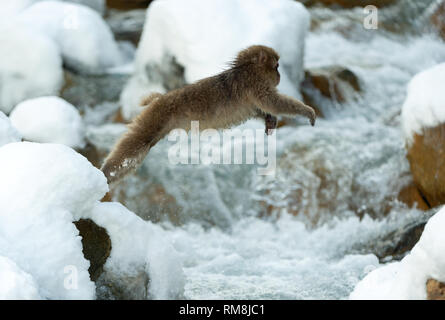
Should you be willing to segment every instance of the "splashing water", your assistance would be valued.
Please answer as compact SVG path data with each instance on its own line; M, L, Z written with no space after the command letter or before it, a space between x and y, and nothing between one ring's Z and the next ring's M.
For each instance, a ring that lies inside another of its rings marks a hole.
M346 299L360 279L380 263L371 250L373 241L423 216L418 209L409 209L395 200L400 190L411 181L400 124L400 110L406 95L406 85L414 74L445 60L445 43L432 33L412 34L409 28L393 33L385 29L365 30L362 24L363 14L361 10L339 10L334 12L318 8L310 11L318 26L306 38L305 68L339 65L346 67L359 76L362 93L342 104L324 101L321 106L326 119L318 119L315 128L307 125L280 128L277 132L277 173L275 178L256 175L255 166L239 165L232 166L224 165L169 165L166 160L169 142L162 141L152 149L139 172L140 179L135 176L125 179L117 193L124 190L129 198L137 196L150 185L162 185L163 190L174 199L173 211L178 211L174 225L169 221L162 224L174 241L174 246L183 259L186 278L185 298L193 299ZM142 201L128 201L125 205L145 218L153 219L153 205ZM387 22L400 8L389 8L381 10ZM260 129L265 124L250 120L245 126ZM159 208L158 216L166 216L167 208ZM404 15L410 19L413 15L404 9ZM427 9L414 6L412 10Z

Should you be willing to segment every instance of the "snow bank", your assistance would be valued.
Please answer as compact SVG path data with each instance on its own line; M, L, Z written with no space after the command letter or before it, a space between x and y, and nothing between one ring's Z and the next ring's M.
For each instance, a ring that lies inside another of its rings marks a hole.
M0 16L10 17L19 13L28 7L37 2L44 1L42 0L2 0L0 3ZM70 2L88 6L102 14L106 13L105 12L105 0L58 0L61 1Z
M0 240L0 257L6 257L10 260L0 259L0 280L3 273L9 274L14 281L6 282L0 281L0 296L4 294L3 298L15 298L18 294L23 298L68 299L91 299L95 297L96 289L88 274L89 262L83 257L81 240L78 231L72 222L82 217L92 219L106 228L112 240L112 249L110 257L105 266L106 270L122 278L136 270L144 269L150 281L149 291L150 297L157 298L178 297L183 289L182 271L180 263L164 232L160 228L142 220L119 204L98 202L108 190L105 176L84 158L73 150L63 145L20 142L6 145L0 148Z
M160 227L149 222L145 221L127 209L119 203L97 203L90 216L84 216L84 218L90 218L98 224L106 229L110 236L112 243L112 252L104 268L107 271L116 274L126 274L129 276L136 274L141 268L149 275L150 280L149 297L156 299L175 299L182 298L185 282L184 276L179 258L169 241L165 241L170 237Z
M116 66L122 63L122 57L117 44L110 29L99 14L88 7L81 5L55 1L43 1L35 4L25 10L17 16L17 20L35 30L47 35L57 43L62 54L65 64L77 70L88 72L100 72L107 68Z
M445 206L429 220L420 239L409 255L399 262L391 263L375 270L368 274L355 288L349 297L352 299L426 299L427 295L426 288L426 281L431 278L445 283L445 234L443 231L445 227Z
M407 97L402 108L402 122L405 138L408 143L412 142L414 133L421 133L423 128L433 127L441 123L445 123L445 91L442 89L445 82L445 62L418 74L409 82L407 93Z
M63 83L63 79L62 60L60 56L59 51L55 43L47 37L22 26L10 24L0 24L0 106L0 110L8 114L16 104L26 99L44 95L50 95L57 94Z
M298 88L303 76L304 39L309 27L310 15L302 4L289 0L217 0L213 1L199 0L192 0L185 2L181 0L154 1L148 9L146 22L136 58L136 73L122 94L123 116L130 119L137 111L135 107L143 94L156 89L151 87L156 83L153 67L147 73L147 67L159 65L162 69L165 65L166 57L173 56L177 63L185 67L185 79L187 83L221 72L240 50L250 45L261 44L275 48L281 55L280 70L282 77L279 89L285 93L294 96L299 96Z
M33 300L41 298L38 292L37 286L34 280L31 275L27 273L22 270L11 260L5 257L0 256L0 300Z
M73 105L58 97L42 97L21 102L13 111L10 116L11 122L16 127L26 140L37 142L56 143L64 144L73 148L80 148L85 146L84 129L82 119L78 111Z
M38 0L13 0L15 1L7 0L2 0L0 3L0 17L10 17L15 15L31 5Z
M12 125L9 118L0 111L0 147L6 144L13 142L17 142L21 140L21 136L20 134Z
M40 144L22 142L9 144L0 148L0 227L0 254L13 260L24 271L30 274L38 285L41 297L51 299L90 299L95 297L95 284L90 280L88 272L89 262L83 257L81 240L73 223L73 213L90 209L96 200L100 199L107 190L105 177L84 158L71 149L62 145ZM77 280L73 287L65 282L73 275Z

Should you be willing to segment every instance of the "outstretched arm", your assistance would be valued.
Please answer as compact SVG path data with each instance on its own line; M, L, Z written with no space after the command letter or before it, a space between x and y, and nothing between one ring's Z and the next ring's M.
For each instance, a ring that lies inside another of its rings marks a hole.
M288 115L286 116L302 115L308 118L312 126L315 124L316 114L313 108L294 98L280 94L275 90L265 90L257 95L257 103L258 107L266 113L269 113L273 115Z

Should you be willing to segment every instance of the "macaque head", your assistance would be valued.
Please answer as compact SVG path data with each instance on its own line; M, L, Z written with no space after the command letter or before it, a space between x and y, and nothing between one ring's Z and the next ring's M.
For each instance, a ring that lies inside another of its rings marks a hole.
M280 74L278 70L279 64L279 56L277 52L273 49L269 47L260 45L255 45L245 49L239 53L235 61L234 65L237 66L248 65L252 65L263 73L267 81L270 81L271 85L276 86L280 83Z

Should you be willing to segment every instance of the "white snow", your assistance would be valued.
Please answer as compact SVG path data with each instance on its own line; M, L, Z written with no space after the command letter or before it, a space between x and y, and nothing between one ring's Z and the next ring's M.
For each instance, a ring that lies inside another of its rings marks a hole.
M443 208L431 218L426 225L422 236L409 255L399 262L391 263L373 271L364 278L355 288L349 297L353 299L426 299L426 283L428 279L434 279L443 282L445 281L445 234L443 231L445 227L445 208Z
M6 257L0 256L0 300L33 300L41 298L38 292L37 284L35 282L32 276L19 268L16 263Z
M97 203L90 216L85 216L91 218L99 225L106 229L112 241L112 252L105 266L105 270L120 274L126 274L130 275L137 271L141 267L150 276L150 284L149 293L151 298L158 299L176 299L182 297L185 283L184 275L181 266L181 262L178 255L170 243L168 234L159 226L145 221L127 209L119 203Z
M136 58L136 73L127 86L122 96L124 117L130 118L137 112L136 105L142 95L155 90L145 74L147 65L162 65L166 56L174 56L177 62L185 68L185 80L189 83L223 71L241 49L254 44L261 44L270 46L277 50L281 56L280 70L282 77L279 89L288 95L299 96L298 87L303 75L304 39L309 27L310 15L302 4L291 0L216 0L212 1L200 0L192 0L185 2L181 0L154 1L148 8L146 22Z
M3 145L13 142L17 142L21 140L21 136L19 132L13 127L10 120L5 114L0 111L0 147Z
M402 109L402 122L405 138L408 143L412 142L415 133L422 134L422 129L432 127L445 122L445 91L443 87L445 80L445 62L417 74L409 83L407 92L407 96Z
M22 134L24 139L35 142L58 143L66 145L75 148L79 148L84 147L85 143L84 134L84 127L81 116L75 107L61 98L53 96L42 97L24 101L16 106L10 116L11 121L14 127Z
M19 13L23 10L35 3L44 0L0 0L0 16L10 17ZM75 3L87 6L97 11L102 14L106 13L105 12L105 0L57 0L62 1Z
M20 142L6 145L0 148L0 229L0 255L10 258L24 271L30 274L38 285L41 298L54 299L92 299L95 295L95 284L90 280L88 272L89 262L83 257L81 240L73 223L73 214L90 209L96 200L100 199L107 190L106 180L99 170L95 169L87 160L68 147L61 145ZM65 289L65 283L70 276L75 276L77 289L69 287ZM68 271L75 270L75 275Z
M13 16L17 14L34 3L39 0L12 0L14 1L8 0L0 0L0 17L9 17Z
M108 68L117 66L124 62L117 44L109 27L98 13L91 8L81 5L64 2L54 1L43 1L35 4L23 11L16 17L19 22L24 24L32 29L40 32L46 35L55 41L58 45L63 57L65 63L72 68L86 72L101 72Z
M57 94L63 83L63 78L62 61L56 44L50 39L39 33L19 25L9 24L0 24L0 95L0 110L8 114L16 104L26 99L44 95L50 95Z
M167 298L180 297L183 289L183 278L181 265L174 250L169 243L169 238L160 228L142 220L119 204L98 202L108 190L106 179L102 173L91 165L88 160L64 145L21 142L8 144L0 148L0 240L0 257L6 257L10 260L0 260L0 280L4 274L12 281L6 282L0 281L0 295L4 294L1 298L28 298L59 299L91 299L95 297L95 284L90 280L88 272L89 262L83 257L81 240L73 223L81 217L93 219L100 225L105 227L112 240L112 250L105 269L118 275L129 275L136 270L144 270L150 279L149 292L151 298Z

